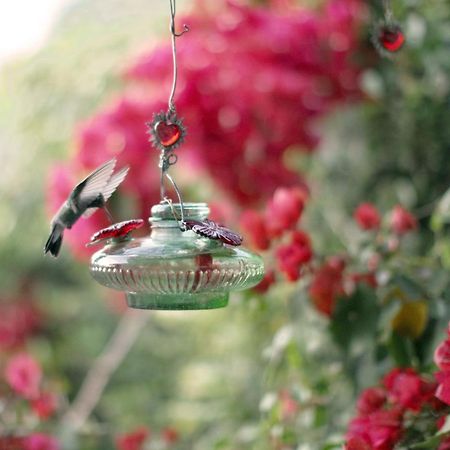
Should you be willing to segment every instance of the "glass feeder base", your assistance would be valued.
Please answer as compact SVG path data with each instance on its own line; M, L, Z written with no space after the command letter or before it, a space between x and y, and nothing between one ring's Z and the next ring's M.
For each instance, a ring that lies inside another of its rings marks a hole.
M227 306L229 297L229 292L221 293L215 292L215 293L162 295L154 294L126 293L128 307L137 309L160 310L197 310L221 308Z

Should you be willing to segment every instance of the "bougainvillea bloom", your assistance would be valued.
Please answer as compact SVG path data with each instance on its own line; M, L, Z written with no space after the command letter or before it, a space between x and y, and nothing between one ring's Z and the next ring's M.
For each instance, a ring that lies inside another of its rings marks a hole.
M191 230L197 234L210 239L220 240L222 242L226 244L234 246L238 246L242 244L242 237L238 234L231 230L227 228L217 224L209 219L206 219L202 221L193 220L189 220L185 221L185 225L187 230Z
M413 230L417 229L417 221L415 217L408 211L401 206L400 205L396 205L393 210L391 216L390 225L392 229L396 234L401 235Z
M336 257L331 257L323 265L316 270L312 281L309 288L309 295L316 309L323 314L329 317L334 311L336 299L344 294L344 281L343 274L345 267L345 262L342 258Z
M379 46L380 46L385 50L391 53L399 51L403 46L405 42L405 37L403 32L399 25L395 24L385 24L380 26L377 30L376 38Z
M280 410L281 416L283 420L291 420L296 416L300 409L300 404L292 395L288 390L282 390L279 395L280 406Z
M0 436L0 449L11 450L24 450L24 439L23 437L11 436Z
M41 316L38 310L34 307L32 303L28 301L19 300L12 302L0 302L0 348L9 349L22 345L26 339L28 337L38 330L41 322Z
M299 279L302 267L311 260L313 254L309 236L304 231L297 230L292 233L291 238L291 242L288 244L280 246L276 251L276 255L279 267L289 281L295 281Z
M344 450L372 450L372 448L364 439L357 437L351 437L346 443L344 447Z
M370 446L371 450L392 450L401 437L402 433L402 411L396 407L391 409L380 409L367 416L361 417L357 417L351 421L347 434L348 442L352 439L358 439L363 441Z
M266 221L259 212L252 210L245 210L242 214L240 220L240 225L243 230L245 235L250 240L250 245L259 250L267 250L270 245L270 239L267 232Z
M54 437L46 434L40 433L36 433L28 436L23 440L24 446L24 450L59 450L60 446L58 440Z
M403 369L395 368L384 377L383 382L388 391L388 395L392 402L406 409L415 411L419 411L424 401L423 394L426 394L425 383L420 376L412 368Z
M97 232L91 237L89 245L95 244L107 239L123 239L127 237L132 231L139 228L143 226L145 220L139 219L133 219L114 224L106 228L102 229Z
M57 408L58 404L57 396L50 392L41 392L37 398L32 400L30 404L33 411L39 418L43 420L47 419L53 415Z
M361 203L357 208L354 213L354 218L357 223L361 229L366 230L375 230L379 228L381 221L380 215L378 211L375 206L370 203Z
M29 354L19 354L12 357L9 361L6 367L5 374L6 380L12 389L18 394L27 399L33 399L37 397L39 392L39 386L42 374L40 366Z
M361 393L357 401L357 410L359 415L364 416L372 413L380 409L384 404L387 398L386 392L384 388L378 387L373 387L365 390Z
M436 349L434 353L434 361L437 366L443 371L450 371L450 337L442 342Z
M302 213L307 195L306 191L301 188L278 188L274 193L268 204L265 212L266 226L269 233L272 237L278 237L284 232L293 229L296 225Z
M445 404L450 405L450 371L443 371L435 374L435 377L438 383L438 386L436 390L435 395L438 399L445 403Z
M150 430L147 428L142 426L129 433L121 435L116 438L116 446L118 450L142 450L145 442L150 436Z

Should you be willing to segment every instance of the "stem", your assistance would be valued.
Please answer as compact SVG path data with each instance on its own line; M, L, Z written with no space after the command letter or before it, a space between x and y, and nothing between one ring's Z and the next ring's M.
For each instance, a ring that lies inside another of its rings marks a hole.
M149 320L150 315L143 312L129 309L125 313L121 318L113 334L100 355L98 356L89 370L81 386L75 399L63 417L62 422L63 426L70 429L74 432L79 431L85 424L100 399L107 384L114 373L120 365L138 337L141 331Z

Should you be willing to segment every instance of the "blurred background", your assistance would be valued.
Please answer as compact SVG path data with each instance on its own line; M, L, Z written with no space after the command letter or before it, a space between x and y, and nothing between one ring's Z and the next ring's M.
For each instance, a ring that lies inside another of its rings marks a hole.
M308 450L341 448L357 394L394 365L431 368L433 346L443 338L448 320L448 270L450 250L446 227L450 217L448 195L450 156L450 26L448 5L440 1L392 0L393 12L407 41L395 55L377 52L371 39L378 39L375 26L384 20L382 2L357 0L178 1L177 28L189 23L191 31L178 39L179 81L175 102L189 132L173 171L188 201L209 201L215 218L243 232L246 245L263 254L269 275L258 289L234 295L226 309L192 312L128 311L122 294L99 287L89 275L89 236L109 223L101 211L77 224L66 236L59 259L42 256L51 217L78 180L112 156L132 168L126 181L110 202L115 220L148 216L151 205L159 201L158 155L148 142L145 123L166 106L172 77L168 1L158 0L47 0L35 3L20 0L0 5L0 154L3 162L0 189L0 449L196 449L285 449ZM351 216L361 202L373 202L382 217L371 235ZM306 234L312 254L304 259L293 256L292 229ZM397 316L406 295L414 303L413 326ZM415 218L394 226L392 212L398 205ZM377 282L359 289L355 276L370 274ZM334 305L341 296L354 299L345 308ZM342 262L340 270L328 263L336 254Z

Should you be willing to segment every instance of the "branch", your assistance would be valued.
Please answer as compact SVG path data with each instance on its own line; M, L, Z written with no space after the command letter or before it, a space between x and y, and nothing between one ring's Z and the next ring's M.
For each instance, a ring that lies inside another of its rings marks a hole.
M89 370L82 384L74 401L62 418L62 425L70 429L74 432L79 431L84 425L100 399L105 388L111 377L120 365L138 337L141 331L148 321L150 316L148 313L129 309L121 318L113 334L102 352L97 358Z

